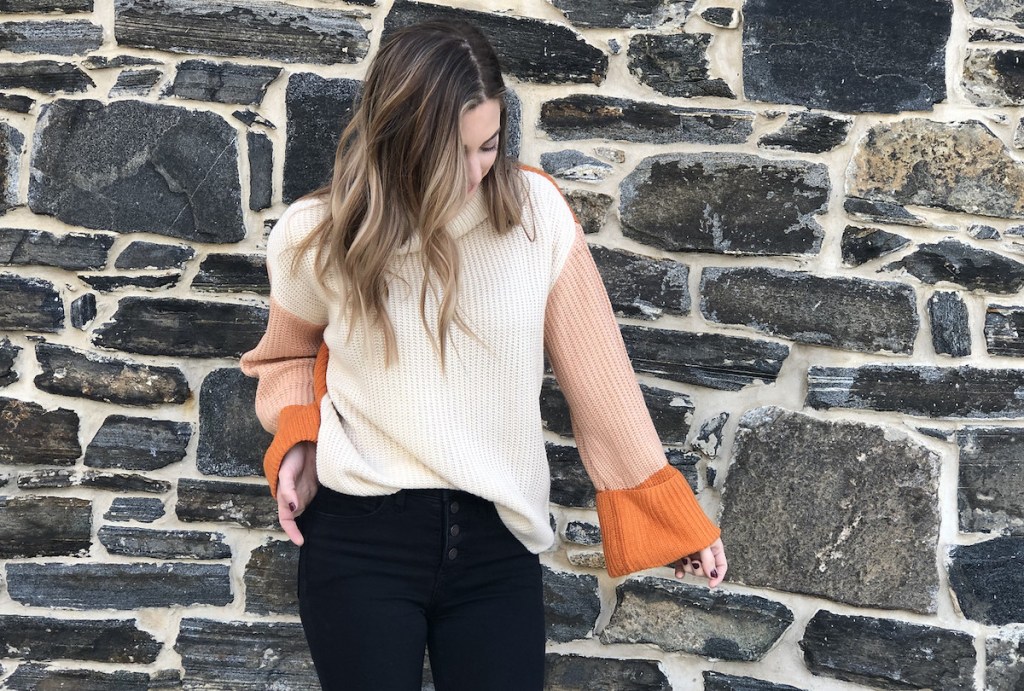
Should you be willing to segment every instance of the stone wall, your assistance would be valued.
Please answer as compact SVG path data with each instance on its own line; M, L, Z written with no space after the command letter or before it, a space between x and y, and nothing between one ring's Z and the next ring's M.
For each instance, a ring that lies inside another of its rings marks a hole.
M549 631L548 688L561 690L1024 689L1024 299L1024 11L1015 0L473 0L443 5L416 1L10 0L0 3L0 387L0 664L4 689L314 688L294 603L295 550L275 528L275 508L258 473L267 438L251 412L254 382L240 375L236 358L258 340L267 314L266 233L288 203L325 180L337 135L383 34L429 16L462 16L479 24L498 46L512 86L513 151L556 176L587 229L640 381L671 460L721 522L732 563L728 582L714 593L661 569L615 581L605 575L592 493L572 443L565 402L554 380L543 388L558 544L544 556Z

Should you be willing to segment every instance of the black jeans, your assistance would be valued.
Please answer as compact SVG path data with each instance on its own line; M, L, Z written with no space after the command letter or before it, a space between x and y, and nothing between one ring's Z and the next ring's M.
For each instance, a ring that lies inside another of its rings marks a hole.
M298 586L301 619L320 682L325 691L420 691L425 647L437 691L541 691L543 684L545 633L539 560L514 537L500 520L493 504L471 494L450 490L405 490L387 496L359 497L341 494L322 487L298 520L305 542L300 551Z

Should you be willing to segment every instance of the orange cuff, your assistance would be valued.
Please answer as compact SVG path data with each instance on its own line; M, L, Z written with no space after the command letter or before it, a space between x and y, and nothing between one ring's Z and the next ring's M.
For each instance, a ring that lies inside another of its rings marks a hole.
M597 506L608 574L615 577L656 566L663 566L707 547L721 535L719 529L707 518L682 474L673 467L667 465L635 488L598 491Z

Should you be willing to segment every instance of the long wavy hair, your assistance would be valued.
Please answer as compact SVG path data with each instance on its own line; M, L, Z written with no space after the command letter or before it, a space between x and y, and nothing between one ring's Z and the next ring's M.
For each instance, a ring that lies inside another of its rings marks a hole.
M465 204L468 181L460 129L462 115L490 98L502 100L496 162L480 184L492 226L501 234L520 224L524 189L514 161L506 155L507 115L504 103L505 86L495 51L480 31L468 23L430 21L395 31L381 46L368 71L353 117L340 137L330 184L307 195L328 200L328 214L297 249L295 260L315 247L316 278L326 287L329 273L341 273L343 298L353 326L358 322L379 327L383 333L386 366L398 359L395 330L387 309L391 262L402 245L418 237L424 276L419 298L421 320L444 366L449 332L453 324L472 335L457 309L460 266L458 246L445 228ZM438 299L437 333L431 335L426 314L428 290Z

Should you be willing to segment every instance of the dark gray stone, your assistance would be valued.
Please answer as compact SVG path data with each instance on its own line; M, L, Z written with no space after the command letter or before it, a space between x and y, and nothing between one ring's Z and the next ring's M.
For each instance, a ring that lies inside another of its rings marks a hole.
M80 483L83 487L120 492L164 494L170 491L172 487L169 481L152 479L143 475L127 473L104 473L96 471L87 471L82 476Z
M845 421L826 421L772 407L755 409L741 417L723 497L722 540L730 549L729 579L752 585L818 596L858 606L907 609L927 613L936 612L939 581L935 561L939 522L937 499L939 456L888 428ZM878 559L881 550L900 554L899 560Z
M738 11L732 8L720 7L712 7L703 11L700 16L705 21L710 24L724 28L735 28L738 23Z
M966 0L966 5L972 16L992 20L1009 22L1024 27L1024 10L1016 0Z
M469 10L408 0L396 0L385 20L382 41L386 40L393 31L430 19L467 21L479 28L493 45L504 72L524 81L544 83L580 83L601 84L607 75L608 59L604 52L586 42L582 36L563 25L531 18Z
M844 265L854 267L892 253L908 245L910 240L902 236L875 228L867 228L852 226L847 226L844 230L841 242L841 249Z
M697 465L701 458L696 454L676 449L666 449L666 457L670 465L678 470L684 477L694 492L698 492L698 480Z
M1024 537L1024 464L1021 457L1021 450L1024 443L1024 429L1003 427L968 427L956 431L956 440L959 447L959 480L958 484L960 531L998 532Z
M612 197L606 194L585 190L563 190L563 195L573 211L578 221L582 226L585 233L590 234L599 232L607 219L608 213L614 201Z
M566 540L575 544L590 546L599 545L602 541L602 537L599 525L577 521L570 521L566 524L564 535Z
M584 657L583 655L548 653L545 659L545 691L578 691L583 688L592 691L671 691L672 687L657 661L632 659L624 660L605 658Z
M83 92L95 86L93 80L74 64L47 60L34 60L14 63L0 63L0 89L27 89L46 94Z
M148 95L152 89L165 75L161 69L126 69L119 74L115 83L108 93L108 98L113 98L131 96L143 97Z
M5 22L0 25L0 49L16 53L41 53L66 56L83 54L99 49L103 39L103 30L101 26L85 20L67 20L63 21L35 21Z
M712 671L704 671L702 675L704 680L704 691L802 691L798 688L788 685L769 682L758 679L724 674Z
M544 171L557 178L573 181L591 182L605 179L613 170L612 166L600 160L576 150L569 149L555 152L546 152L541 154L540 163Z
M886 265L883 269L891 271L902 269L929 285L944 282L952 283L969 289L1007 295L1017 293L1024 285L1024 264L1010 259L992 251L980 249L953 239L946 239L934 244L921 244L916 250L899 261Z
M673 19L684 20L694 0L675 1L671 0L552 0L554 5L576 26L585 27L630 28L653 28Z
M370 48L367 32L356 19L364 13L325 8L301 7L280 2L257 0L241 5L225 5L213 2L196 3L190 0L116 0L114 31L119 46L211 55L254 57L285 62L333 64L359 62Z
M545 378L542 382L540 398L540 404L542 423L543 427L563 437L573 437L573 432L568 403L557 382L553 379Z
M91 544L91 527L92 503L88 500L69 497L39 496L20 496L16 497L0 497L0 559L53 556L86 556Z
M297 547L288 540L272 540L253 550L245 567L244 580L246 591L245 611L250 613L261 614L298 614L298 604L296 588L299 552Z
M74 471L66 468L54 469L43 468L45 469L37 469L18 475L17 486L21 489L31 490L57 488L67 488L75 485L77 481Z
M152 663L163 646L152 635L137 628L132 620L72 620L32 616L4 615L0 617L0 643L7 656L30 660L70 659L117 663Z
M12 599L25 605L57 608L134 610L143 607L164 607L202 605L224 606L231 602L230 579L227 565L168 563L98 563L76 564L54 563L9 563L7 567L7 585Z
M150 523L162 517L165 513L163 501L157 498L141 497L115 497L112 502L108 511L102 517L107 520L120 521L137 521L145 523Z
M116 269L164 269L181 268L183 264L195 255L195 249L185 245L169 245L161 243L142 241L134 241L120 252L114 264Z
M79 418L75 411L61 408L47 411L40 405L33 402L0 397L0 462L7 464L73 466L82 451L78 440Z
M950 292L936 292L928 300L928 307L933 347L936 353L950 355L954 357L963 357L971 355L971 338L967 305L958 293Z
M748 0L744 3L743 52L743 81L747 99L847 112L887 112L931 110L933 104L946 99L944 68L947 42L951 33L952 5L949 0L883 0L869 4L845 3L837 5L805 0Z
M594 628L601 609L597 577L553 570L542 564L545 617L547 636L549 641L562 643L578 639L589 637Z
M114 235L77 233L57 234L43 231L15 228L2 228L0 232L0 264L9 265L33 265L52 266L70 270L103 269L106 265L108 252L115 239Z
M19 376L15 366L15 362L20 351L21 347L11 343L9 339L5 337L0 343L0 386L6 386L18 380Z
M22 12L40 13L49 12L61 12L65 13L78 12L88 12L93 10L93 0L0 0L0 11L13 13Z
M898 204L887 202L875 201L854 197L848 197L844 202L844 210L853 217L863 221L923 227L929 225L925 220L911 213Z
M522 105L521 100L515 90L507 87L503 100L504 106L507 116L507 138L505 150L507 158L514 160L519 160L522 138Z
M107 293L126 288L132 288L150 291L158 290L176 285L181 275L178 271L170 274L129 276L123 275L79 275L81 280L92 288L102 293Z
M5 110L22 114L29 113L35 105L35 100L28 96L16 94L0 94L0 110Z
M667 96L678 97L712 97L735 98L734 94L726 82L719 78L710 78L707 51L712 39L711 34L699 33L677 33L668 35L652 34L637 34L631 38L628 51L629 71L642 83Z
M212 371L204 380L200 392L199 421L199 437L197 453L197 467L200 473L233 477L263 475L262 458L273 437L265 431L256 415L254 404L258 380L245 376L238 368L225 368Z
M735 391L759 381L769 384L774 382L784 361L789 354L789 348L783 344L708 333L695 333L627 325L620 327L628 354L636 371L650 374L670 380L723 390Z
M578 451L575 447L545 443L551 479L550 501L561 506L596 509L596 493L583 465Z
M266 266L265 255L210 253L202 262L191 286L194 290L227 293L248 292L269 296L270 286Z
M180 654L184 671L183 686L190 689L320 689L301 626L298 622L227 622L185 617L181 623L174 649Z
M250 109L236 110L231 115L251 128L254 123L272 130L277 127L271 122L257 113Z
M235 129L219 116L210 112L131 100L115 101L105 105L97 101L60 99L42 107L32 153L32 174L29 187L29 206L33 212L52 215L66 223L121 232L150 232L194 241L216 243L237 242L244 237Z
M539 125L551 139L558 141L582 139L607 139L664 144L676 143L735 144L746 142L752 131L753 113L741 111L679 107L593 94L578 94L542 103Z
M836 118L821 113L807 112L789 113L785 124L777 131L763 136L758 142L759 146L771 149L781 149L814 154L827 152L844 143L852 125L852 120L847 118Z
M175 511L177 518L184 522L234 522L246 528L257 529L278 529L277 505L265 483L220 482L181 478L178 482L177 500Z
M1000 234L997 229L991 226L982 224L973 224L968 227L967 232L969 236L979 240L997 240L1001 238Z
M187 422L181 422L112 415L106 418L86 449L84 462L86 466L101 468L117 468L129 470L154 470L182 460L185 456L188 443L191 436L191 425Z
M874 281L858 278L812 276L806 273L767 268L708 268L703 271L700 287L702 315L710 321L729 324L741 324L771 335L784 337L800 342L866 352L886 351L903 354L911 354L919 326L915 292L911 287L900 283Z
M70 318L72 326L83 331L95 318L97 314L96 301L96 297L94 293L87 293L74 300L71 304L70 309Z
M249 167L249 209L256 211L266 209L272 205L273 187L273 145L270 139L265 134L250 131L246 133Z
M716 458L721 447L724 437L724 428L729 419L729 413L723 412L718 415L705 421L700 428L697 437L694 442L694 446L700 453L709 458Z
M986 691L1020 691L1024 686L1024 630L1014 630L1010 629L991 636L986 640L986 667L985 671L986 685Z
M1024 43L1024 35L1004 30L991 27L978 27L970 29L968 42L991 42L1014 43Z
M1024 50L1002 50L974 49L967 52L964 63L964 75L962 83L969 100L978 106L985 107L1024 105Z
M997 355L1017 357L1024 357L1024 312L1024 308L1016 306L989 305L986 311L985 326L985 334L987 346L987 352L992 355Z
M4 213L10 209L20 205L20 168L25 139L22 133L10 125L4 122L0 122L0 214Z
M827 210L830 187L828 172L824 165L795 161L770 160L748 154L728 153L700 153L696 154L664 154L645 158L620 186L620 214L625 236L668 251L690 251L758 255L810 255L819 252L824 232L813 216Z
M814 674L827 676L882 689L931 689L937 691L949 691L974 688L973 680L976 655L972 636L962 632L886 619L839 615L820 609L809 622L800 643L806 665Z
M112 320L97 329L92 340L98 346L151 355L168 355L178 357L238 357L255 346L265 331L268 310L264 307L255 305L162 298L127 297L120 300Z
M5 688L15 691L38 691L44 689L72 689L76 691L149 691L163 686L151 685L151 678L148 674L139 672L119 671L107 673L93 670L56 668L36 663L27 663L19 666L5 681Z
M616 605L610 620L600 635L603 644L628 643L649 643L667 652L683 652L720 660L749 661L761 659L794 621L792 612L783 605L760 597L720 592L661 578L639 577L625 581L616 588Z
M210 532L178 530L159 530L114 526L102 526L98 532L99 540L109 553L138 557L147 557L161 559L229 559L231 555L231 547L225 543L223 534Z
M308 193L329 183L335 155L341 133L352 117L356 100L361 88L361 82L344 78L327 79L311 73L299 73L289 76L286 92L287 128L284 168L283 201L289 203Z
M102 356L92 351L81 350L57 344L39 343L36 347L36 357L43 372L33 380L37 388L56 394L81 397L126 405L153 405L171 403L183 403L190 395L188 383L183 373L176 368L152 366L126 360Z
M997 626L1016 623L1024 623L1024 537L1015 536L996 538L985 542L969 545L956 545L949 549L950 561L948 567L950 585L953 590L960 610L966 618L988 625Z
M267 88L281 73L281 67L262 65L247 65L199 60L185 60L178 64L174 80L165 91L164 95L170 95L186 99L248 105L257 105L261 103Z
M924 366L866 365L855 368L829 367L811 367L808 376L808 390L806 404L816 409L841 408L866 409L931 417L1014 418L1024 417L1024 402L1018 393L1024 389L1024 372L1017 369L978 368L967 366L952 368Z
M166 64L158 59L123 54L111 56L93 55L87 58L81 63L90 69L114 69L126 67L133 67L155 65L160 66Z
M42 279L22 277L10 274L0 274L0 330L55 332L62 330L64 325L64 307L60 295L51 282Z
M599 246L591 246L590 250L602 276L603 282L616 314L620 316L650 320L657 319L664 314L685 315L689 313L691 304L688 286L689 271L687 266L671 259L656 259L626 251L606 248Z
M1003 218L1024 218L1024 163L1014 156L1002 141L979 121L939 122L918 117L875 125L861 140L856 148L847 179L847 195L903 205L917 205Z

